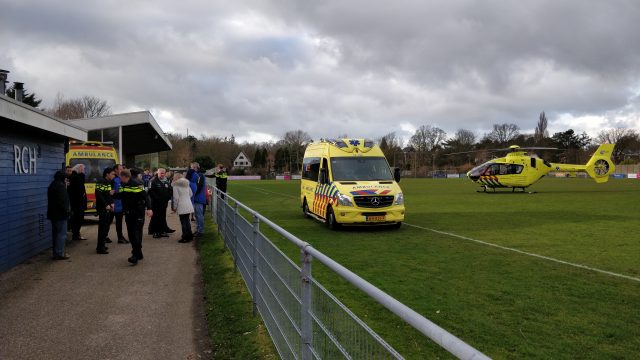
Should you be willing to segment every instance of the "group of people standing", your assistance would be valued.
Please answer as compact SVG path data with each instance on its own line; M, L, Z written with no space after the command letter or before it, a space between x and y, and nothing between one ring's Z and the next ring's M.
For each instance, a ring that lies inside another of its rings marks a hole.
M132 251L128 263L135 264L144 258L142 251L142 239L145 217L150 217L148 232L155 238L167 237L175 231L168 226L166 219L166 211L171 200L171 210L179 215L182 231L180 243L190 242L204 233L204 212L207 201L206 179L198 163L193 162L185 175L177 173L170 180L165 169L159 168L150 179L144 179L145 172L134 168L126 170L122 165L104 169L102 178L97 181L95 190L96 200L96 209L99 219L96 252L100 254L109 254L107 244L112 242L108 236L111 224L115 217L118 243L131 243ZM53 238L53 259L61 260L70 258L64 251L67 227L72 231L72 240L86 240L80 233L87 203L84 174L84 165L78 164L72 168L68 167L66 172L58 171L48 189L48 207L47 218L52 222ZM192 233L190 217L195 214L196 231ZM128 241L122 233L122 219L126 222ZM144 180L148 180L146 188Z

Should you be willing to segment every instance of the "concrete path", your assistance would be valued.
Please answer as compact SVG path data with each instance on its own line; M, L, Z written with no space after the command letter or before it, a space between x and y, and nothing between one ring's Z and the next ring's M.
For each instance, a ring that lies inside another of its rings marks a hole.
M0 275L0 359L197 359L210 357L206 324L202 302L201 284L194 243L180 244L180 228L177 215L168 213L169 226L177 230L170 238L155 239L146 234L143 240L143 251L145 258L133 267L127 263L131 248L129 244L108 243L110 255L95 254L97 227L97 221L91 221L83 227L82 234L90 240L76 241L66 247L71 259L64 261L51 261L49 251ZM117 239L114 223L109 234L111 239ZM148 225L148 217L145 224L145 233Z

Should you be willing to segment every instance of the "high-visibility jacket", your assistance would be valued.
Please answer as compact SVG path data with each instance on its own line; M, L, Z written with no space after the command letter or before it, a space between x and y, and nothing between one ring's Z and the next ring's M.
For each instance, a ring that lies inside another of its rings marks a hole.
M102 178L97 181L95 189L96 205L96 211L101 212L106 211L106 207L114 202L110 191L113 190L113 182Z
M151 201L147 193L144 189L144 186L142 182L136 178L132 178L128 182L123 184L120 192L113 196L122 200L123 210L126 214L132 214L140 216L144 216L145 209L150 210L151 208Z

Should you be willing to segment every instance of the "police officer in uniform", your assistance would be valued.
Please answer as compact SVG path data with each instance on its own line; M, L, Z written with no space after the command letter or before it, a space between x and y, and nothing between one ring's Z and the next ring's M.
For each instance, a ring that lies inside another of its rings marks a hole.
M111 168L105 168L103 172L103 177L97 181L95 189L96 203L96 210L99 216L98 236L96 252L99 254L108 254L108 249L105 245L113 215L114 207L114 202L112 196L114 194L113 185L113 180L115 176L115 170Z
M227 191L227 184L228 176L227 171L223 164L218 164L218 168L214 175L216 179L216 187L225 194ZM224 195L222 193L220 198L224 199Z
M122 187L120 192L114 195L114 197L122 199L123 208L127 230L132 248L132 255L127 261L135 266L138 261L143 259L142 248L142 239L145 216L145 209L147 216L151 217L153 213L151 209L151 202L146 191L144 189L144 185L142 181L138 176L141 172L137 169L131 169L131 171L127 170L121 171L120 176L122 183Z

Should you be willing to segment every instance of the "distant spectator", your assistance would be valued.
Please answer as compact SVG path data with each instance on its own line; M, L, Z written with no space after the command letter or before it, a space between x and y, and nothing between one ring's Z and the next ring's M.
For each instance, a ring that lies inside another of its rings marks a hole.
M176 179L173 184L173 195L172 208L178 213L181 223L182 235L180 243L185 243L190 241L193 239L193 235L189 218L190 214L194 212L194 208L191 200L192 194L190 186L190 181L184 178L179 174L175 174Z
M193 171L191 175L190 182L195 185L195 189L193 198L195 219L196 219L196 231L194 235L196 237L202 236L204 231L204 208L206 204L206 183L205 176L199 173L200 167L198 162L194 162L189 165Z
M60 170L55 173L54 178L48 187L47 200L47 219L51 220L52 230L52 251L54 260L63 260L70 258L65 252L65 244L67 233L67 222L71 213L69 197L65 183L66 176L65 172Z
M118 243L125 244L130 242L124 237L123 232L123 216L124 216L122 204L122 199L114 199L114 214L116 226L116 230L118 238ZM117 193L121 190L122 184L119 175L124 168L122 164L117 164L115 168L116 175L113 180L115 193Z
M82 224L84 220L84 215L87 205L87 197L85 187L85 166L82 164L77 164L72 168L72 172L69 181L68 191L72 214L71 223L72 239L75 240L88 240L81 236L80 232Z
M216 188L217 188L223 193L227 193L227 185L228 175L227 170L224 166L223 164L218 164L218 166L214 175L215 175L216 181ZM224 198L224 194L222 194L220 196L223 200Z
M186 179L190 181L191 194L191 201L193 205L194 203L194 198L193 193L194 195L197 188L197 187L196 183L191 181L193 173L195 172L194 170L190 168L185 175ZM195 222L195 217L193 213L191 215L191 221Z
M144 171L142 175L142 178L144 185L145 188L149 188L151 179L152 179L152 175L149 169L144 169Z

